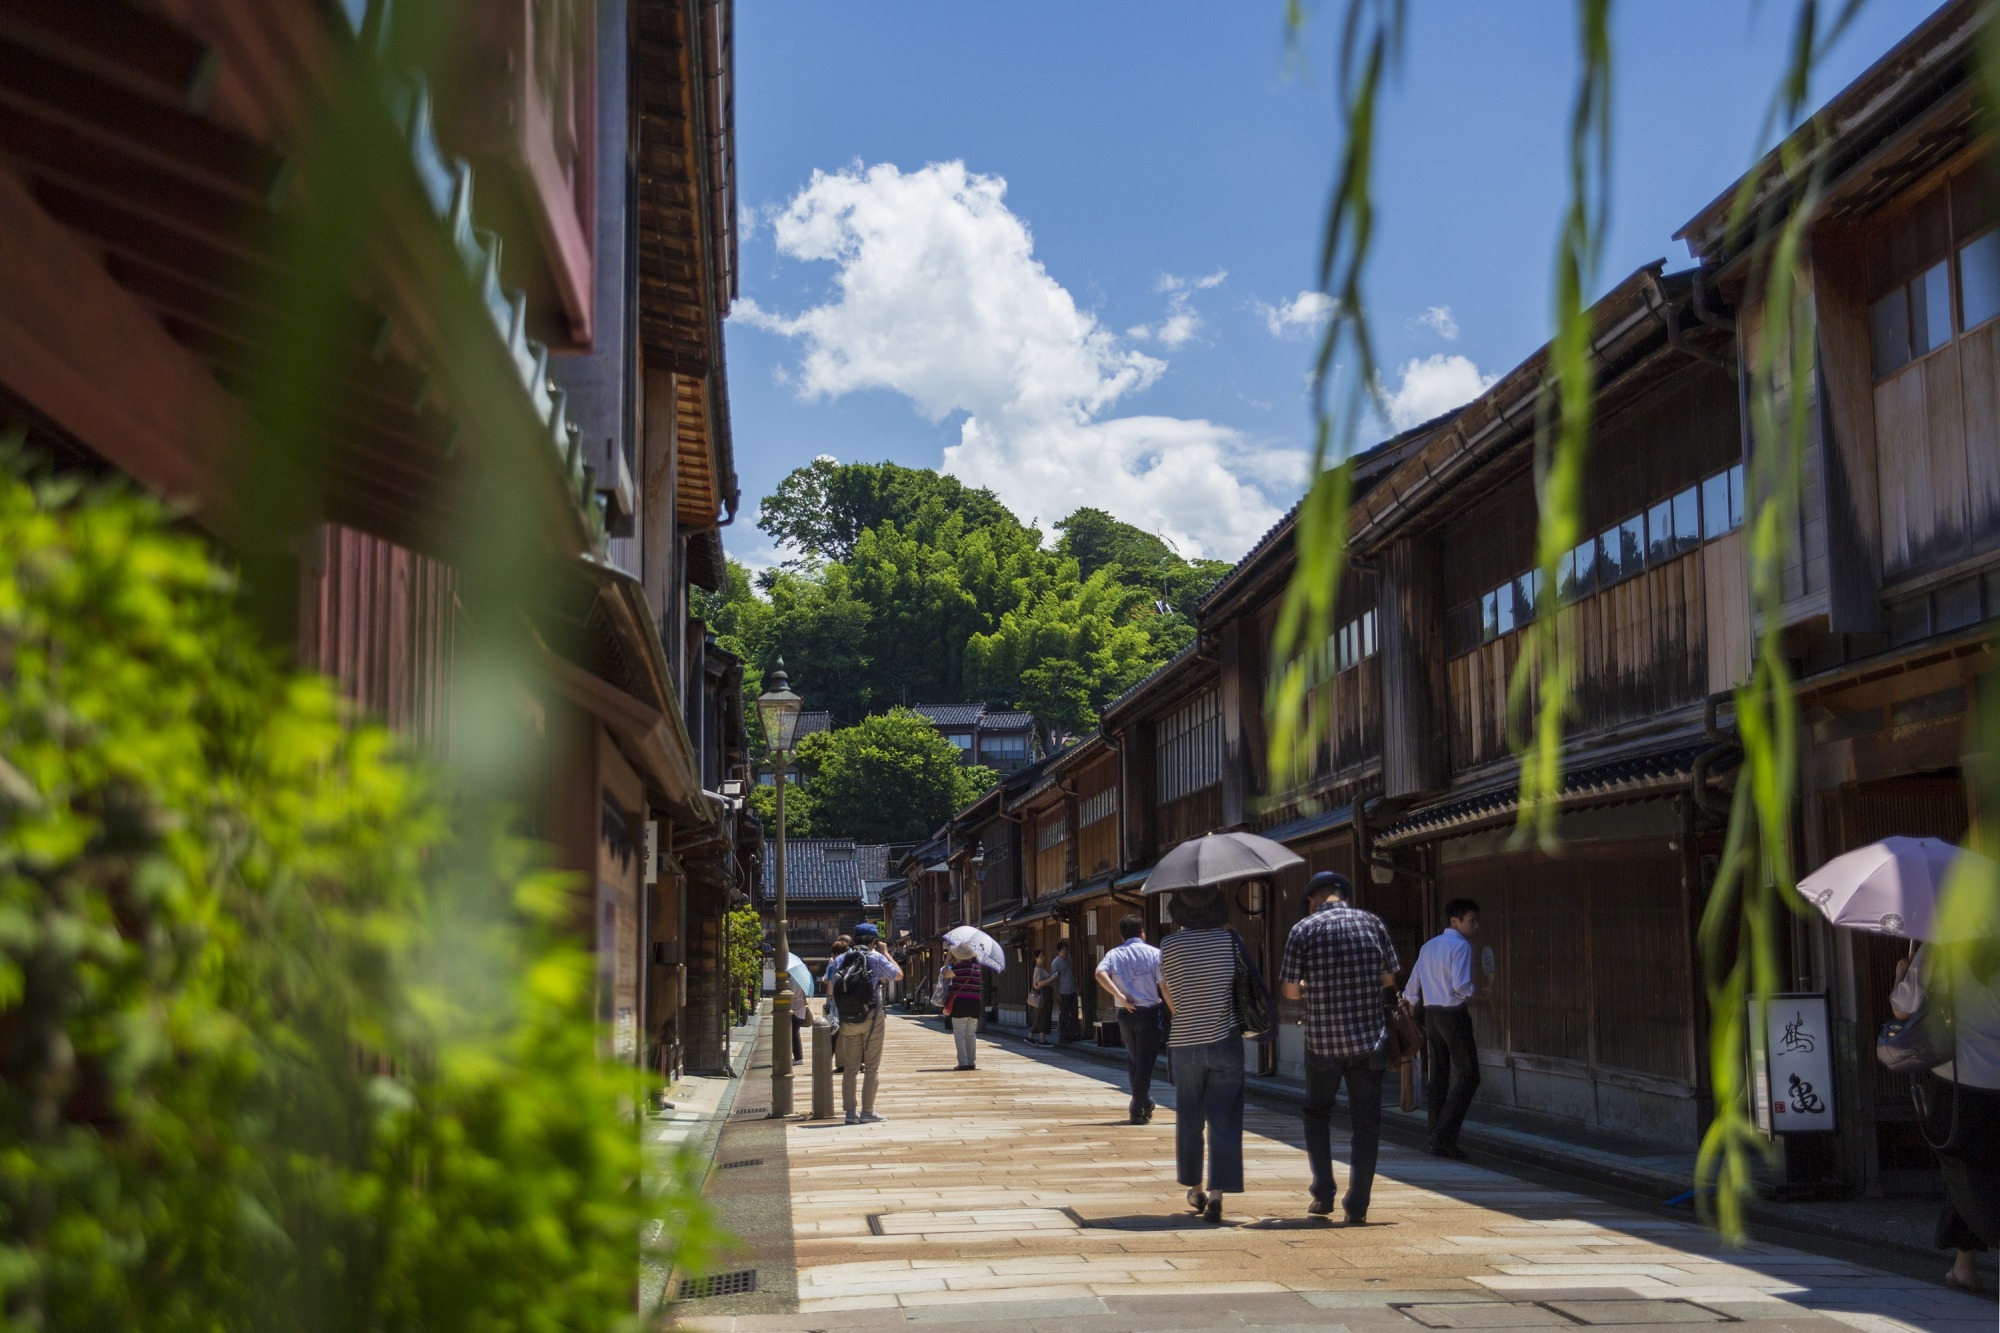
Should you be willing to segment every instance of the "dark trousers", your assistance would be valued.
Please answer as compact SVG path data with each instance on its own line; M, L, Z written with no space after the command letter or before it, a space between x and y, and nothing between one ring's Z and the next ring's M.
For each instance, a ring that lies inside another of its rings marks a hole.
M1425 1006L1426 1068L1428 1079L1428 1113L1431 1147L1454 1147L1480 1081L1478 1054L1471 1018L1465 1007Z
M1212 1044L1179 1047L1174 1054L1177 1181L1184 1187L1202 1186L1205 1130L1208 1162L1207 1186L1212 1192L1239 1193L1243 1191L1244 1062L1242 1040L1234 1035Z
M1130 1112L1134 1117L1152 1107L1150 1088L1158 1055L1164 1040L1164 1004L1141 1008L1118 1010L1118 1021L1129 1064L1131 1097Z
M1934 1074L1924 1075L1929 1104L1927 1131L1934 1140L1947 1141L1947 1147L1936 1153L1945 1186L1945 1199L1935 1234L1935 1244L1942 1249L1984 1251L2000 1242L2000 1149L2000 1092L1959 1085L1956 1134L1952 1134L1954 1085Z
M1332 1162L1330 1119L1342 1081L1347 1084L1350 1126L1350 1184L1342 1207L1349 1216L1364 1217L1368 1209L1379 1150L1381 1122L1381 1093L1386 1064L1386 1050L1363 1056L1321 1055L1308 1049L1305 1054L1306 1093L1303 1111L1305 1145L1311 1172L1310 1192L1313 1199L1331 1201L1337 1188Z
M1082 1036L1080 1016L1080 1000L1078 992L1060 995L1060 1026L1058 1034L1058 1042L1063 1043L1079 1041Z

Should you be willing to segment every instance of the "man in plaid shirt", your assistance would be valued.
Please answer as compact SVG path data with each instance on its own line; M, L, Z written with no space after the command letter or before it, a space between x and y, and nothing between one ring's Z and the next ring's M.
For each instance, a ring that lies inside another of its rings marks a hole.
M1365 1223L1379 1147L1382 1085L1387 1059L1387 1021L1384 990L1393 987L1400 962L1385 926L1376 915L1350 907L1351 885L1344 875L1321 871L1307 885L1307 914L1290 931L1283 954L1280 978L1285 998L1306 1001L1305 1038L1306 1096L1303 1114L1306 1146L1312 1175L1308 1213L1319 1217L1331 1214L1336 1186L1332 1169L1330 1116L1341 1082L1347 1083L1351 1126L1351 1180L1342 1208L1348 1225Z

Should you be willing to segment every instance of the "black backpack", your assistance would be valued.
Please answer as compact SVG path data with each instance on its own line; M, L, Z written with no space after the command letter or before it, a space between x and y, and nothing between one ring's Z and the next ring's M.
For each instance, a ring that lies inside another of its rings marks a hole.
M849 952L836 968L829 989L833 1005L842 1023L866 1021L875 1008L877 1000L876 984L865 951L856 949Z

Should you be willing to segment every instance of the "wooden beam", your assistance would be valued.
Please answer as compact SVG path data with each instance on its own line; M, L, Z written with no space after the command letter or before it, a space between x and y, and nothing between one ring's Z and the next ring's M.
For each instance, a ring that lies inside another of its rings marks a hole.
M163 496L213 509L222 495L218 469L240 419L240 405L223 390L197 355L174 340L139 299L115 282L90 250L46 214L12 173L0 169L0 252L10 257L0 268L0 373L9 389L94 452Z

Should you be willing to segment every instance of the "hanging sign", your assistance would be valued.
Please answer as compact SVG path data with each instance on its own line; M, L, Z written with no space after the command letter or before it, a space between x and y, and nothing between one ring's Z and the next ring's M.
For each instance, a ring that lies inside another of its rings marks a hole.
M643 882L649 885L658 882L659 866L659 851L658 844L659 822L655 820L647 820L645 824L643 867Z
M1832 1034L1825 994L1775 994L1761 1007L1753 1000L1747 1017L1752 1067L1753 1114L1758 1128L1768 1135L1831 1132L1836 1128Z

